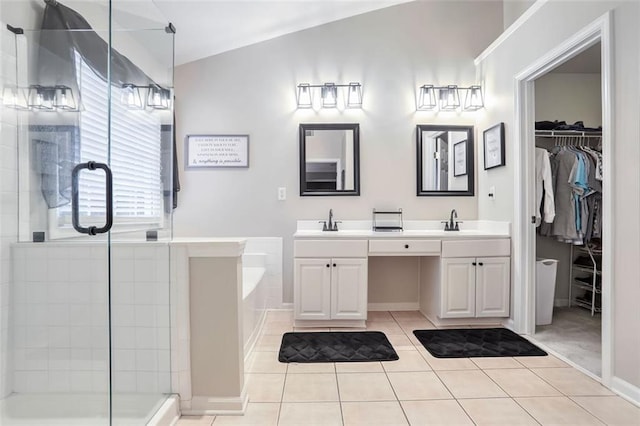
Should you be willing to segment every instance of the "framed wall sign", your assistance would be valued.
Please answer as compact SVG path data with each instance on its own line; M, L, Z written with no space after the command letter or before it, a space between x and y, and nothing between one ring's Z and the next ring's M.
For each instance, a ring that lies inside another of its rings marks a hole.
M212 168L249 168L249 135L187 135L185 142L185 160L187 169Z
M499 123L483 132L484 150L484 169L486 170L505 165L505 148L504 127L504 123Z
M466 169L467 157L466 148L467 142L466 140L454 143L454 171L454 177L463 176L467 175L467 167Z

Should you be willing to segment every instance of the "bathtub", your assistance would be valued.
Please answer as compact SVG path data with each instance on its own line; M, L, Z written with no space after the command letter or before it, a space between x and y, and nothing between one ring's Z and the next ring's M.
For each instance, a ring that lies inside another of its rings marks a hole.
M243 340L245 357L247 357L256 341L266 315L266 278L265 274L266 270L266 254L258 253L246 253L242 255L243 273L243 295L242 299L243 321Z

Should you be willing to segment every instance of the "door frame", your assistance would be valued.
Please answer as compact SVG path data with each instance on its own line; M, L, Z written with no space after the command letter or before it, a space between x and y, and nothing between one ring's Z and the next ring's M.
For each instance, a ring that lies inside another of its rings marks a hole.
M522 282L523 286L514 286L514 326L517 331L531 335L535 334L535 280L536 238L535 227L531 225L531 218L536 212L535 199L535 80L597 43L601 42L601 73L603 144L603 186L602 293L602 384L611 387L613 367L613 294L614 272L612 265L614 254L614 242L612 217L614 201L613 148L613 79L613 58L612 15L608 12L532 63L515 77L515 123L516 139L521 142L514 144L516 166L514 200L514 250L515 282Z

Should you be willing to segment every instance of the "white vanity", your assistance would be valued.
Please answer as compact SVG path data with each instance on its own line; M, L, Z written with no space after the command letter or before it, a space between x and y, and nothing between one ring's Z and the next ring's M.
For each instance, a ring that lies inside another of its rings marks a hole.
M298 221L297 231L294 235L294 317L296 326L323 327L363 327L367 318L369 257L378 256L392 257L412 256L420 259L419 308L434 324L449 325L497 324L509 316L510 298L510 271L511 259L510 224L505 222L466 221L460 231L444 231L439 221L405 221L403 232L373 232L370 221L343 221L340 231L321 231L317 221Z

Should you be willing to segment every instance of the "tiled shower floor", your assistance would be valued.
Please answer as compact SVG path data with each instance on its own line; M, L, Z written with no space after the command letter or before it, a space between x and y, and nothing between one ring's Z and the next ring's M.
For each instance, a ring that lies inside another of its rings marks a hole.
M436 328L418 312L370 312L366 330L384 331L400 357L400 361L359 363L285 364L278 362L277 357L282 334L293 330L291 311L270 312L258 343L246 366L247 387L250 401L245 416L204 416L184 417L178 422L178 426L199 425L349 425L478 425L555 424L578 425L599 424L640 425L640 409L625 401L585 375L554 357L439 359L432 357L412 335L414 329Z

